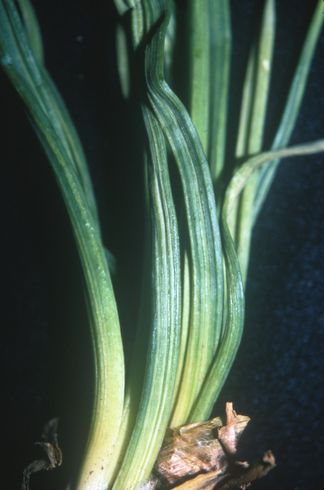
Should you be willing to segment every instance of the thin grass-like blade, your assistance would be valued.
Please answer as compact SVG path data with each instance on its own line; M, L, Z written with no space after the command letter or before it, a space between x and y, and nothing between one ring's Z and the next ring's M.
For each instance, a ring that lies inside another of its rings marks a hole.
M44 55L42 39L41 32L34 9L32 5L29 0L18 0L19 9L20 8L30 45L36 59L40 63L44 63Z
M312 61L316 47L321 31L324 17L323 12L323 2L318 0L305 40L303 47L288 95L284 111L272 145L273 150L285 147L287 144L293 131L303 98L308 77ZM277 167L279 162L274 161L273 164L268 166L261 170L257 192L254 205L254 219L255 221L265 200L276 172Z
M263 137L270 80L275 29L275 4L274 0L266 0L264 8L261 30L258 45L252 47L251 59L255 58L254 62L255 80L252 99L250 102L250 118L245 150L247 155L253 154L260 151L262 147ZM258 182L258 176L254 175L244 190L241 197L238 212L236 232L236 245L243 281L246 281L252 231L254 219L254 200ZM249 71L246 77L249 78Z
M253 46L250 51L248 60L243 88L241 107L240 112L238 131L235 154L236 158L240 158L246 155L249 130L251 112L255 80L255 71L256 59L255 46ZM230 216L227 223L235 244L236 246L237 240L236 234L237 232L237 225L238 209L236 209Z
M324 139L322 139L317 141L301 145L294 146L279 150L275 150L261 153L249 159L236 171L229 184L226 191L223 207L224 212L227 220L235 208L235 203L242 191L253 174L266 164L271 164L271 161L284 159L289 157L315 154L324 151Z

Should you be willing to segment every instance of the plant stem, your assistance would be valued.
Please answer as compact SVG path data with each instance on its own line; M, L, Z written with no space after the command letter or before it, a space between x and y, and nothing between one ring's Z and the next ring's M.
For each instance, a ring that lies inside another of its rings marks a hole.
M228 101L230 72L231 50L232 38L229 0L209 0L209 9L208 13L209 17L210 43L210 99L208 103L210 108L209 121L210 126L209 133L208 159L216 194L216 199L220 201L222 191L222 174L225 161Z
M321 32L324 19L323 10L323 2L318 0L307 33L291 85L282 117L271 148L274 150L285 147L288 143L295 125L298 116L305 91L307 81L312 61L318 40ZM254 221L256 220L268 193L275 175L279 161L274 161L272 164L261 170L254 206Z
M274 0L267 0L265 3L262 22L261 33L259 39L258 46L252 48L252 56L255 56L255 61L251 63L255 71L255 83L253 93L253 101L251 101L250 118L248 134L246 136L246 154L248 155L256 153L260 151L262 147L264 124L265 126L266 110L269 90L275 29L275 4ZM254 219L254 199L258 183L258 175L254 174L253 178L250 179L242 194L239 205L236 234L236 246L244 284L246 280L250 251L251 237Z

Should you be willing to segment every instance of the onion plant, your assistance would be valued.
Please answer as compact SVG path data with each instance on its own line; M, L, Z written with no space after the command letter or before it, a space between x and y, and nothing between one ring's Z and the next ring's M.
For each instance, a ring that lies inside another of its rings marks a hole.
M188 0L184 15L179 15L178 2L170 0L114 0L120 19L116 36L120 82L125 99L135 96L140 107L147 136L142 161L145 178L146 225L145 262L142 298L149 303L149 312L140 318L130 360L125 363L119 317L91 179L81 144L67 109L44 64L44 50L37 20L29 0L0 0L0 53L2 66L25 104L29 116L50 163L69 215L84 276L88 302L95 378L91 425L78 477L70 485L71 490L139 489L149 479L167 428L208 419L232 365L240 343L244 319L244 295L253 226L269 190L279 162L290 156L306 155L324 150L324 140L287 147L298 115L323 18L322 2L318 1L312 17L279 124L274 133L271 147L265 149L263 136L269 104L276 21L275 0L265 0L257 39L250 49L245 78L242 82L242 99L237 111L239 121L234 161L228 161L226 150L229 89L231 76L231 13L229 0ZM175 90L177 33L180 26L185 34L182 47L188 55L188 80L185 96Z

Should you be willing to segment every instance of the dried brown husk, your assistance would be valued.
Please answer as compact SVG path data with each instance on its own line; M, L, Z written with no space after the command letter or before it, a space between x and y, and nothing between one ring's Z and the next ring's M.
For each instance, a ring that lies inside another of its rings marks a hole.
M254 480L263 476L275 466L275 461L271 451L267 452L259 462L251 464L246 461L236 461L236 456L239 440L250 419L248 416L236 414L232 402L227 402L226 407L226 420L224 424L221 418L217 417L205 422L191 424L168 430L156 463L153 476L145 488L155 489L200 490L210 490L214 489L227 490L234 488L244 489Z

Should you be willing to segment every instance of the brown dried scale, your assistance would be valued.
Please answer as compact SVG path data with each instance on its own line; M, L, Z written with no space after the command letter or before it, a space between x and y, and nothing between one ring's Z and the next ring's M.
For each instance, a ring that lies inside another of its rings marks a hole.
M242 415L237 415L233 409L232 403L226 403L226 414L227 420L225 426L219 417L214 418L206 422L189 424L175 429L170 429L167 434L155 467L155 472L161 483L160 487L168 488L201 474L205 474L212 472L216 475L221 475L225 473L228 467L229 461L229 457L235 454L238 441L241 435L249 421L249 417Z

